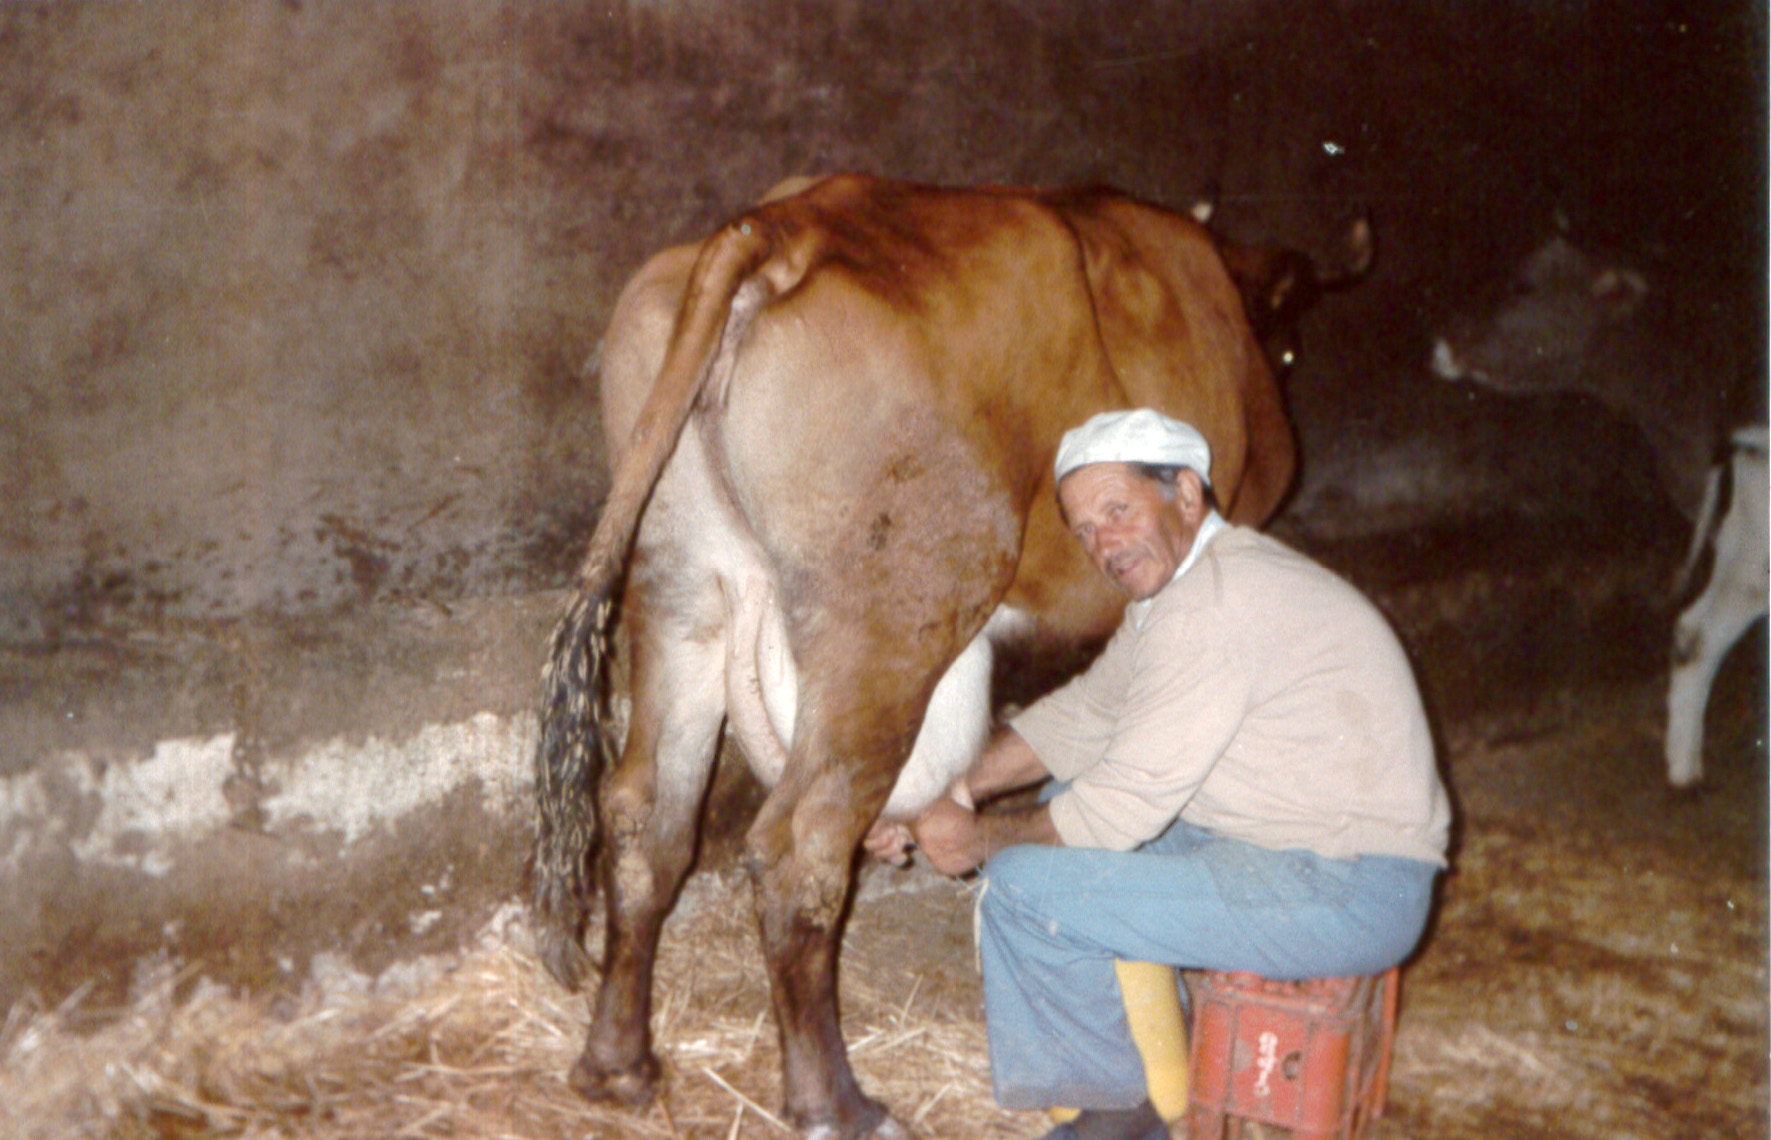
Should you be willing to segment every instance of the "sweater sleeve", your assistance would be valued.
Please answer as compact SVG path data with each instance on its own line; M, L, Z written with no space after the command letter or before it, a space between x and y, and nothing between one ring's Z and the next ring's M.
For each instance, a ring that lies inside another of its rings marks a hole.
M1011 720L1011 727L1023 738L1049 772L1059 781L1071 781L1100 761L1114 725L1114 704L1106 693L1121 686L1116 652L1122 648L1118 633L1086 671L1034 703Z
M1233 623L1209 590L1187 592L1186 604L1164 606L1137 639L1128 667L1123 699L1103 745L1099 762L1073 776L1069 788L1049 802L1054 825L1066 845L1128 851L1162 832L1185 807L1235 737L1252 699L1246 660L1237 652Z

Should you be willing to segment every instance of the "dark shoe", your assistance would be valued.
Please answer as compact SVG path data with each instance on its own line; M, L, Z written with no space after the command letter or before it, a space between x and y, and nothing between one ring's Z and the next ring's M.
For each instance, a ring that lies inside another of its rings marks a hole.
M1074 1121L1060 1125L1048 1132L1042 1140L1167 1140L1168 1129L1148 1100L1136 1108L1123 1110L1084 1110Z

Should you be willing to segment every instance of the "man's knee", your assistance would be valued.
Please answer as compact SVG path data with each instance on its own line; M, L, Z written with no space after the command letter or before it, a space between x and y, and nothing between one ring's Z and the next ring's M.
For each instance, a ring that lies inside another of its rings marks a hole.
M987 887L984 895L986 907L991 895L1000 892L1007 896L1023 897L1030 882L1050 880L1050 857L1055 849L1032 845L1019 845L1004 849L992 855L980 870Z
M992 855L981 869L984 887L977 905L981 930L988 932L1018 928L1039 920L1040 900L1050 886L1051 872L1049 856L1053 849L1032 845L1022 845L1007 848Z

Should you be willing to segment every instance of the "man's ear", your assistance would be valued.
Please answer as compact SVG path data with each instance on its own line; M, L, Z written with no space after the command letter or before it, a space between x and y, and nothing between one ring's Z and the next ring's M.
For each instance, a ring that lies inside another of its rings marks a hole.
M1176 501L1185 516L1194 521L1203 518L1205 497L1203 480L1198 473L1189 468L1182 468L1176 477Z

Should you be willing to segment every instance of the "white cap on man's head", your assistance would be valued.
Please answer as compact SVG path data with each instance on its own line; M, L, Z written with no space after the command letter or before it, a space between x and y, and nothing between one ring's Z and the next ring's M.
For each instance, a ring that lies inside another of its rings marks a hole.
M1190 468L1209 486L1210 450L1208 443L1194 427L1148 408L1100 413L1064 435L1056 452L1055 474L1058 481L1077 468L1098 462L1119 462Z

